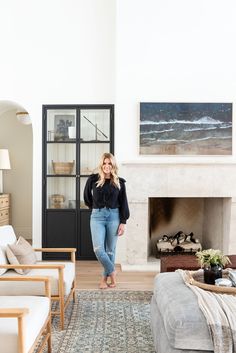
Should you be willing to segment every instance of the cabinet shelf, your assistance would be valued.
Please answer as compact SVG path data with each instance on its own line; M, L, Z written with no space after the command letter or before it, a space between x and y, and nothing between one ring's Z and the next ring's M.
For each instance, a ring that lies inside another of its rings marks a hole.
M85 206L83 199L83 193L86 182L89 176L95 172L102 154L106 152L114 153L114 105L44 105L43 110L43 206L43 232L43 247L76 247L78 251L76 255L78 259L88 260L95 259L95 255L93 251L90 229L90 218L91 210ZM50 258L49 252L45 258L47 259L61 259L60 254L55 254ZM55 174L55 172L67 173L65 174Z
M77 177L78 175L73 174L67 175L69 174L47 174L46 177L61 177L65 178L63 177L70 178Z
M102 143L101 144L111 143L111 141L109 140L99 141L101 140L82 140L78 139L78 142L82 144L98 143L98 144ZM67 144L76 143L76 139L72 139L74 140L58 141L46 141L47 144Z
M81 143L79 144L107 144L111 142L110 140L106 141L92 140L85 141L83 140L79 142Z
M59 141L46 141L47 144L71 144L76 143L76 141L74 138L73 140Z

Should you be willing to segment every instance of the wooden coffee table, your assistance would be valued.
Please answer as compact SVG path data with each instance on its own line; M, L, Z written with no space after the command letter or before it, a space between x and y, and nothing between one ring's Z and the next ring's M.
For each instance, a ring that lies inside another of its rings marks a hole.
M194 254L189 255L175 254L174 255L162 256L161 255L160 261L161 265L160 266L160 272L172 272L176 270L176 269L193 270L198 270L200 267ZM229 255L227 256L230 258L231 264L227 267L236 268L236 255Z

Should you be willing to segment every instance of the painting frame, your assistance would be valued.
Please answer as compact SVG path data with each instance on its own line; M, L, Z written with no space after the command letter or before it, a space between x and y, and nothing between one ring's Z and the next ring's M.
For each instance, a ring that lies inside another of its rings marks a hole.
M54 117L54 141L64 141L69 140L69 133L68 128L74 126L75 126L76 116L73 114L67 114L63 113L65 114L55 114Z
M229 102L213 102L209 103L183 102L140 102L139 139L139 154L141 155L198 156L232 156L232 133L233 111L233 103Z

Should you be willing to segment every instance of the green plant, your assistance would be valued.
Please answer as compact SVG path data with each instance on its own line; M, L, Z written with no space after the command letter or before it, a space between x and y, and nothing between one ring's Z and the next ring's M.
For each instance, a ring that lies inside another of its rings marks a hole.
M199 263L201 267L207 267L217 265L224 267L226 264L231 263L228 257L222 254L223 253L219 250L211 249L206 249L208 250L204 250L196 252L196 256Z

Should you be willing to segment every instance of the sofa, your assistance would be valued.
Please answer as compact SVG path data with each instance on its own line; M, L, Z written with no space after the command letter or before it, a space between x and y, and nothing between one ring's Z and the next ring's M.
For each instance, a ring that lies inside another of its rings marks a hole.
M9 277L0 277L0 282L12 282L16 285L24 282L26 286L31 282L36 283L41 283L45 288L44 296L0 296L0 352L9 353L30 353L34 352L37 346L37 352L46 352L44 349L46 344L48 345L47 353L51 353L51 321L50 308L51 304L50 297L51 294L50 279L46 277L29 277L23 276L19 277L15 276Z
M185 285L181 276L178 272L170 272L166 273L161 273L156 276L154 283L154 290L151 302L151 325L156 353L213 353L213 346L207 324L204 316L198 306L197 298L190 288Z

